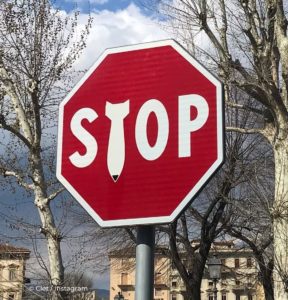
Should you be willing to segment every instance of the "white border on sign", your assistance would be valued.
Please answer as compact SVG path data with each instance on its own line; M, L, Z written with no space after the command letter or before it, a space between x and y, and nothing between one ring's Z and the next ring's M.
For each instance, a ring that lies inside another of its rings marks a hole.
M181 46L175 41L171 39L167 40L164 40L140 44L112 48L105 50L91 67L60 104L59 109L58 135L56 175L58 179L71 194L101 227L110 227L142 225L170 223L173 222L177 216L178 216L194 197L208 181L217 169L220 167L224 160L224 115L223 100L222 83L202 65L196 60ZM145 49L160 47L163 46L171 46L184 58L209 80L213 84L216 86L217 93L216 97L217 121L217 148L218 158L186 196L180 203L171 215L146 218L127 219L123 219L106 221L101 219L100 217L72 186L61 174L62 167L61 163L62 159L63 121L63 114L64 106L101 63L109 54Z

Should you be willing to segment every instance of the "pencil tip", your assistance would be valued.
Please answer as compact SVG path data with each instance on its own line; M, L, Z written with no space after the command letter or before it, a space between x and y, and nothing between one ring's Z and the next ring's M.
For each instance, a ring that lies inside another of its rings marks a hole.
M115 183L119 177L119 175L112 175L112 177L114 181Z

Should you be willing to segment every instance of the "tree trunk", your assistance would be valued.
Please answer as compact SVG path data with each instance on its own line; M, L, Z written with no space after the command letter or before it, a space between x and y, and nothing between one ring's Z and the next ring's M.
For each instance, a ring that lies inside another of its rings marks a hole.
M35 201L37 206L41 221L42 225L41 231L45 236L47 243L49 264L50 268L50 276L51 280L52 290L58 287L63 285L64 277L64 268L63 268L61 252L60 247L60 236L55 224L54 220L49 204L45 204L45 199L37 197L36 196ZM55 296L50 299L60 299ZM59 294L56 290L54 294Z
M63 285L64 279L64 270L62 262L61 250L60 245L60 236L58 231L55 225L54 219L49 204L46 204L46 199L40 196L36 193L35 202L39 213L42 225L41 231L45 236L47 243L50 275L51 285L50 299L53 300L63 299L60 292L57 289L58 287Z
M263 278L262 282L264 290L265 298L265 300L274 300L273 287L273 285L272 278Z
M188 299L191 300L201 300L201 282L202 278L196 278L196 280L193 280L192 284L191 285L190 290L191 298Z
M201 300L201 297L200 286L192 284L186 287L187 290L183 293L183 296L184 300Z
M50 274L51 286L50 299L53 300L63 299L63 293L58 291L57 287L62 286L64 281L64 270L62 260L61 250L60 245L61 237L59 232L55 224L54 218L50 206L49 201L47 197L47 188L45 183L42 162L40 154L35 151L37 153L31 156L31 162L32 166L34 183L35 185L34 190L35 200L35 204L38 209L42 225L41 229L41 233L45 236L47 243L49 264L50 268Z
M186 291L182 293L184 300L201 300L201 281L197 280L197 282L190 282L190 283L186 285Z
M203 258L197 255L195 257L193 260L193 268L189 274L189 281L186 285L186 291L185 300L201 300L201 284L204 270L205 266L205 262L207 258L209 251L206 254L205 258Z
M288 143L286 135L285 137L276 141L274 147L275 171L275 200L273 210L274 239L274 257L275 261L274 282L274 293L275 299L287 300L287 288L285 285L288 279Z
M263 255L263 253L257 251L257 253L254 252L256 260L257 260L259 266L261 279L260 280L263 286L265 296L265 300L274 300L274 296L273 277L272 279L273 271L273 261L271 261L266 264Z

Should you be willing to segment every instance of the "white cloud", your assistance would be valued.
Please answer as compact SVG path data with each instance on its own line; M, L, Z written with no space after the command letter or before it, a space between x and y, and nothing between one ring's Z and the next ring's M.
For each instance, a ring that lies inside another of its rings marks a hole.
M146 42L167 38L170 36L160 28L156 21L142 14L140 8L134 4L130 4L126 9L114 12L106 10L96 11L91 14L94 19L93 26L87 41L87 47L75 65L76 69L86 68L90 66L105 49L113 47ZM88 15L84 14L80 14L79 21L79 29L83 28L87 22Z

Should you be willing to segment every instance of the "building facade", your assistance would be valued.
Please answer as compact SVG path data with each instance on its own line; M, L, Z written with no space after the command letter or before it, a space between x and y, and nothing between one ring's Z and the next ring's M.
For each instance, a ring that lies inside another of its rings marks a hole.
M0 244L0 300L21 300L23 295L23 291L25 282L25 263L30 255L30 251L24 248L20 248L5 244L5 245Z
M263 290L257 279L258 277L258 271L251 250L236 247L233 242L217 242L211 247L210 255L216 255L221 261L221 277L217 284L217 299L224 300L260 300L264 299ZM135 250L125 249L125 251L117 251L110 254L110 300L114 300L114 297L120 292L123 296L125 300L134 300L135 294ZM155 254L154 293L154 300L184 300L185 286L177 270L172 264L170 259L163 254L163 252L158 249ZM209 277L207 267L202 278L201 291L201 299L206 300L214 300L214 283ZM185 265L185 257L183 254L183 261Z

